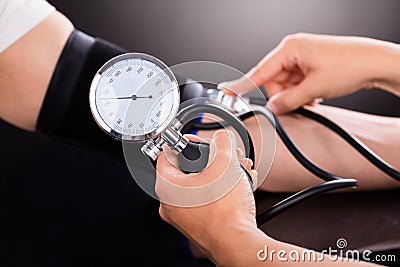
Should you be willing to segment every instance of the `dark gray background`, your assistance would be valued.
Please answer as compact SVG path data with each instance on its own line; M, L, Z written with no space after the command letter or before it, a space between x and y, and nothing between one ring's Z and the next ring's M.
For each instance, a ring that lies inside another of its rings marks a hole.
M221 0L167 0L148 0L144 1L124 0L109 1L101 0L92 0L70 1L53 0L48 1L70 18L77 28L85 32L108 40L133 51L151 54L171 65L188 61L199 60L215 61L229 65L245 73L267 53L276 46L285 35L297 32L307 32L327 34L366 36L400 43L399 19L400 2L396 0L335 0L331 1L309 0L249 0L243 1ZM399 102L397 97L377 90L359 92L349 96L327 101L326 103L351 109L382 115L400 116Z

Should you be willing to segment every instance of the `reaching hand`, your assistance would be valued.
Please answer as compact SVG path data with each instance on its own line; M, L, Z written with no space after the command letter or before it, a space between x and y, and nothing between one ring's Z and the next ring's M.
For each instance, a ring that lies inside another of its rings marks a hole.
M279 114L285 113L307 104L312 104L323 99L337 97L352 93L359 89L364 88L380 87L399 95L399 83L397 61L399 60L400 48L396 44L368 38L306 34L302 33L288 36L273 50L243 77L240 79L224 83L220 85L225 91L240 94L246 93L257 86L264 86L270 98L269 106L274 113Z

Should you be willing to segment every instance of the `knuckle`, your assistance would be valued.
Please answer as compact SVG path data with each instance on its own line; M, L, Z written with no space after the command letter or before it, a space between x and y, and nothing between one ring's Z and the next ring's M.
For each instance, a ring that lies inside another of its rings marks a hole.
M154 190L157 195L159 195L162 191L162 189L160 185L159 179L156 179Z
M286 46L293 46L298 44L304 40L304 39L308 38L309 34L307 33L302 32L297 32L297 33L286 35L282 41L282 44Z
M168 217L162 205L161 205L159 209L159 214L160 218L163 218L161 219L168 222Z

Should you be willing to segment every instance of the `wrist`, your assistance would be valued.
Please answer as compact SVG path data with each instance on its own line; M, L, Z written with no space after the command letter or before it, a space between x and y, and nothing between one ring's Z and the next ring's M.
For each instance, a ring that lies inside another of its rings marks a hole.
M364 54L370 62L371 63L367 64L371 66L368 69L366 81L365 88L379 88L387 91L396 95L400 96L400 46L396 44L384 41L377 40L375 45L368 46L368 51Z
M240 266L242 259L247 261L252 257L256 259L258 250L263 248L266 243L265 239L269 239L265 234L252 223L244 223L225 227L225 230L213 235L214 238L210 244L209 256L217 266Z

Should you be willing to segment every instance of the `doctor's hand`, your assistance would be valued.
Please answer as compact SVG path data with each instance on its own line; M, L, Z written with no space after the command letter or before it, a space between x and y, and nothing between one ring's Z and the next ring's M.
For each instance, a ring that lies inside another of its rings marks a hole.
M270 99L269 106L276 115L291 111L304 105L317 103L324 99L342 96L363 88L379 87L400 96L399 88L400 47L396 44L374 39L360 37L334 36L299 33L285 37L276 48L269 53L241 79L227 82L219 86L228 93L243 94L255 88L254 84L258 86L264 86Z
M252 189L245 173L240 166L240 162L251 173L255 182L257 173L251 170L252 162L248 159L243 157L241 151L236 148L236 141L232 132L223 130L214 132L213 139L215 150L215 157L206 169L198 173L185 174L172 164L167 153L163 152L159 157L157 163L157 169L156 192L160 200L160 207L159 211L161 218L179 230L190 240L198 246L206 256L213 260L218 250L218 246L229 234L234 229L241 228L245 229L256 228L255 211L255 203ZM193 141L199 141L200 137L188 135L186 136ZM191 198L198 198L204 200L193 205ZM176 192L170 183L186 191ZM214 183L211 188L206 187ZM201 190L196 193L196 189ZM187 196L187 202L184 201Z

